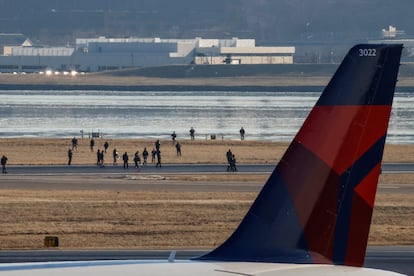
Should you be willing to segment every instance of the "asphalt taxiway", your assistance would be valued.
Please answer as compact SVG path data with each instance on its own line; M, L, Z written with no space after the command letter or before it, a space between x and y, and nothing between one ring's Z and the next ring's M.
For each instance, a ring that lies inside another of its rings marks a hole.
M238 165L238 173L226 172L226 165L222 164L168 164L158 169L152 164L137 169L131 166L127 170L120 166L109 165L104 167L91 166L8 166L8 173L0 176L0 189L16 189L83 190L160 190L187 191L231 191L256 192L260 190L264 183L251 181L208 181L209 176L225 174L250 174L270 175L275 166L271 165L244 164ZM414 194L414 183L404 184L379 184L378 193L410 194ZM382 173L414 173L414 163L387 163L382 166ZM190 175L198 180L192 181L180 181L179 176Z
M130 165L128 169L124 169L122 165L114 165L110 164L103 167L91 165L74 165L70 166L62 165L44 165L38 166L34 165L30 166L8 166L8 173L13 174L40 175L63 174L121 174L129 171L133 172L139 171L136 169ZM140 167L139 172L143 173L221 173L226 172L227 166L226 164L166 164L161 167L156 167L153 163ZM271 173L276 166L273 164L238 164L237 167L239 173ZM382 166L382 173L410 173L414 172L414 163L384 163Z

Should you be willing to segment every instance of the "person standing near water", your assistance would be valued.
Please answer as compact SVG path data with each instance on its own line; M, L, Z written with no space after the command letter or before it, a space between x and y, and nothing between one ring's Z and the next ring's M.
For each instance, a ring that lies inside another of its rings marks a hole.
M73 153L71 149L68 149L68 165L70 166L71 165Z
M193 127L191 127L189 133L190 131L190 136L191 140L195 140L195 131Z
M3 174L6 174L7 173L6 166L8 158L4 155L3 155L1 159L2 171Z
M239 133L240 131L240 136L241 140L244 140L245 132L244 128L242 126L240 130Z

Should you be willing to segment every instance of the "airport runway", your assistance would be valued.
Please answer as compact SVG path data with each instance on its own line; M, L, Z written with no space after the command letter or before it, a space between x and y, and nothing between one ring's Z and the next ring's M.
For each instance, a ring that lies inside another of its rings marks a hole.
M61 165L49 165L45 166L8 166L8 173L13 174L40 175L65 174L125 174L126 171L136 172L136 169L132 166L125 170L121 165L114 166L112 165L108 165L102 168L97 166L89 165L75 165L71 166ZM140 168L141 173L183 173L221 173L226 172L227 164L168 164L164 165L160 168L156 168L154 164L149 164ZM238 164L237 167L239 173L271 173L276 166L273 164ZM409 173L414 172L414 163L386 163L382 165L382 173Z
M239 165L238 173L226 172L226 164L169 164L157 169L151 164L138 170L132 167L125 169L120 166L107 166L103 168L95 166L12 166L8 168L8 174L0 176L0 189L14 189L83 190L120 190L131 191L135 190L194 191L200 192L205 191L227 192L225 191L258 192L264 184L264 180L256 182L232 181L210 181L206 178L210 175L233 174L251 174L270 175L275 165ZM379 193L410 194L414 194L414 183L409 184L381 184L378 188ZM414 173L414 164L408 163L390 163L383 165L383 173ZM189 181L180 181L179 176L190 175L197 180Z
M110 165L103 167L88 165L79 165L70 166L62 165L58 166L52 165L46 166L12 166L8 167L8 174L15 174L37 175L68 174L74 174L78 175L85 174L116 174L135 173L138 170L131 166L127 169L124 169L121 164L116 166ZM140 167L140 173L150 173L152 174L157 173L192 174L195 173L222 173L226 172L227 165L223 164L166 164L161 167L156 168L154 164L148 164L148 165ZM237 166L240 173L269 173L274 169L275 165L271 165L241 164Z
M67 261L80 261L103 260L146 260L150 259L161 260L167 260L172 251L160 250L23 250L8 250L4 251L0 251L0 263L21 262ZM410 275L414 275L414 246L403 246L387 247L376 246L368 248L366 256L365 267L376 268L393 271ZM187 260L193 257L202 255L208 251L200 250L177 250L175 259L180 260Z

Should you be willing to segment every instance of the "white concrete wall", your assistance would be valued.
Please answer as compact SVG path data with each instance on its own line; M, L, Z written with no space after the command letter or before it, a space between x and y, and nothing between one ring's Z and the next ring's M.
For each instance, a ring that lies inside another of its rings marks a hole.
M59 47L42 48L32 47L22 47L18 46L20 47L12 47L12 51L11 55L14 56L69 56L73 54L75 48Z
M179 42L177 45L177 52L175 53L169 53L169 56L172 58L181 57L185 57L192 53L195 47L195 44L193 43L183 42Z
M221 54L244 54L248 55L267 54L276 54L289 55L293 55L295 52L295 47L221 47L220 50Z
M197 45L197 47L202 48L219 47L220 45L219 40L217 39L199 39Z
M255 47L255 39L238 39L237 38L235 47Z
M293 64L293 56L231 56L232 64ZM202 57L195 57L195 64L211 64L215 65L224 64L224 59L227 57L221 56L211 57L206 56Z

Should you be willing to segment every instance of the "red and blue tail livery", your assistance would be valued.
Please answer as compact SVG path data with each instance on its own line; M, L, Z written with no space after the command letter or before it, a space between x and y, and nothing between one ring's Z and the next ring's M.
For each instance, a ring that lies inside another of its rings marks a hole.
M352 48L339 67L255 201L237 229L220 247L197 259L212 261L237 261L291 263L311 263L359 266L363 265L383 152L403 45L380 45L362 44Z

